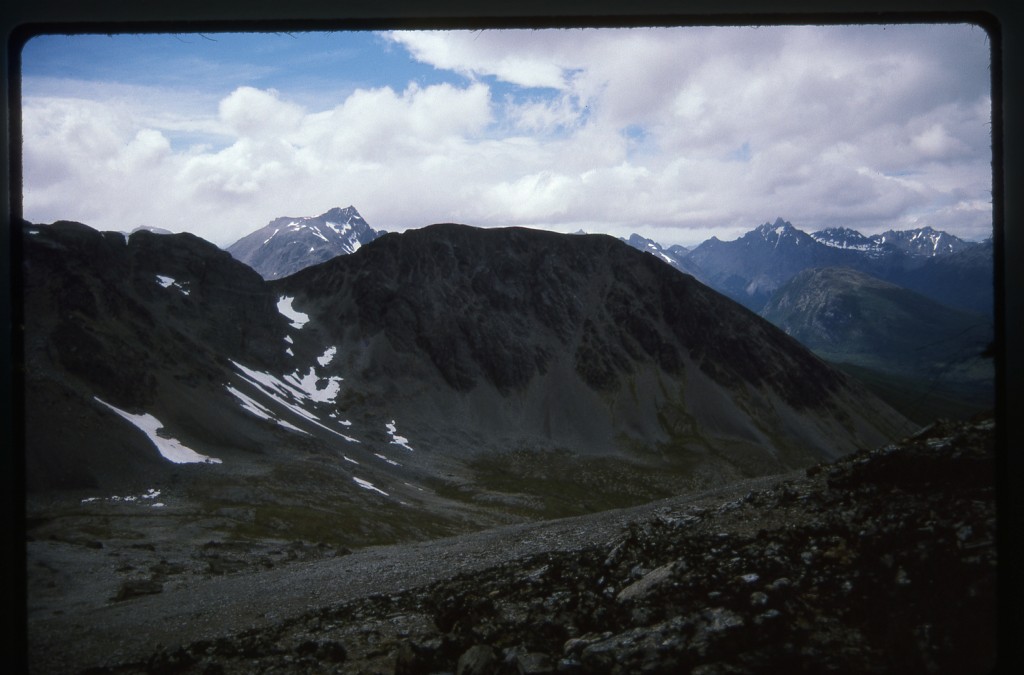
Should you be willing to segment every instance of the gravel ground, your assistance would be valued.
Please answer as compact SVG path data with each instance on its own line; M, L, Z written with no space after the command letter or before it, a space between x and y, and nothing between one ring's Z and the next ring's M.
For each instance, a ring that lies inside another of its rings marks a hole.
M369 596L396 594L443 580L545 552L577 551L614 540L632 522L701 502L718 503L802 474L798 473L749 480L697 494L666 499L642 506L546 522L513 525L459 536L412 544L370 548L332 557L293 562L261 571L243 571L212 578L180 574L154 592L113 602L110 593L119 580L100 569L95 552L81 542L39 542L52 557L59 552L65 569L97 578L99 583L78 585L77 594L58 609L53 593L29 593L28 652L30 671L37 673L77 672L90 668L113 668L121 664L143 662L156 651L170 651L182 645L260 630L300 616Z

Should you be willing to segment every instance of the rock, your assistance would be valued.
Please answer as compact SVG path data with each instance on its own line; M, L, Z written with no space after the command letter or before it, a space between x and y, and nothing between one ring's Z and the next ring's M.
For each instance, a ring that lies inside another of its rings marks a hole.
M158 594L163 591L163 584L158 581L150 579L137 579L124 582L113 600L120 601L140 596Z
M315 657L319 662L340 663L345 661L347 654L345 647L339 642L331 640L309 640L302 643L297 647L296 652L301 656L310 656Z
M456 671L456 675L491 675L495 670L498 663L498 657L496 652L490 645L474 645L461 655L458 661Z
M552 661L546 653L533 652L516 654L513 660L517 675L544 675L555 672Z
M634 601L645 597L670 580L675 566L675 562L654 569L643 576L638 580L622 589L616 597L616 601L620 603Z

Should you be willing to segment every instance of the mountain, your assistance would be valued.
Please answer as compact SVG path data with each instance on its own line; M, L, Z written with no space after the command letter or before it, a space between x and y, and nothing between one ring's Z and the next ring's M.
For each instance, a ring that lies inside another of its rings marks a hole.
M868 237L850 228L827 228L809 235L780 218L773 223L765 223L734 241L724 242L713 237L696 247L680 261L687 271L705 283L756 312L760 312L777 288L803 270L828 267L847 267L916 291L939 303L960 309L994 315L992 242L966 242L952 235L928 227L905 231L890 231Z
M826 360L873 370L913 381L918 396L926 392L960 393L979 409L992 409L994 390L992 361L981 356L990 342L993 329L990 318L983 314L956 310L939 304L915 292L850 269L842 268L823 268L803 271L779 288L762 311L763 316Z
M301 537L348 546L422 538L516 520L577 513L636 503L746 476L785 470L882 442L905 428L906 420L773 326L678 271L609 237L440 225L381 237L356 252L269 282L219 248L191 235L100 233L79 223L24 227L25 465L30 512L50 513L52 499L70 500L82 523L105 514L114 495L152 495L209 537Z
M226 249L232 256L251 267L267 279L281 278L304 268L324 261L339 255L351 254L383 233L372 229L352 205L343 209L335 208L319 216L298 218L290 217L277 218L262 228L240 239Z
M837 228L828 228L815 232L810 235L814 240L829 247L843 249L850 249L860 251L874 250L876 242L857 231L849 228L835 227Z
M675 245L665 248L653 240L646 238L634 233L628 238L619 238L635 249L649 253L660 259L684 273L693 274L698 271L685 259L691 251L682 245Z
M933 257L958 253L974 245L945 232L937 231L928 226L918 229L903 231L896 231L890 230L872 237L878 248L886 248L916 256Z
M893 270L889 277L890 281L922 294L947 306L986 314L991 320L995 309L994 280L994 250L991 238L979 243L970 243L965 247L947 254L928 257L920 264L901 270Z
M170 230L153 226L138 226L132 230L132 233L145 230L157 234L173 234ZM129 236L130 233L125 235Z
M724 242L714 237L704 242L691 251L685 260L698 269L697 278L754 311L759 311L778 287L799 272L810 267L840 265L851 258L847 251L823 245L790 223L779 218L773 223L765 223L734 241Z
M942 369L969 353L980 353L987 346L992 330L989 320L982 314L955 310L941 305L915 292L848 268L822 268L803 271L779 288L763 309L762 316L825 358L836 361L849 361L868 366L912 371Z
M956 253L976 247L975 243L964 241L955 236L926 226L922 228L900 231L891 230L867 237L856 231L848 228L828 228L812 233L811 237L820 243L836 248L849 249L866 252L876 257L891 253L900 253L923 258L939 257Z
M419 433L447 440L453 418L475 438L473 447L561 447L588 454L617 453L624 447L647 447L674 458L683 447L699 446L739 462L770 463L812 447L829 454L839 449L818 435L837 422L833 407L858 406L848 384L780 332L692 279L612 238L599 235L562 235L514 228L484 230L449 224L382 237L356 255L340 257L269 285L281 296L288 297L318 325L295 340L295 353L317 354L330 339L344 356L335 361L361 399L384 402L414 422ZM804 419L804 423L779 422L793 414ZM774 408L770 422L758 411Z

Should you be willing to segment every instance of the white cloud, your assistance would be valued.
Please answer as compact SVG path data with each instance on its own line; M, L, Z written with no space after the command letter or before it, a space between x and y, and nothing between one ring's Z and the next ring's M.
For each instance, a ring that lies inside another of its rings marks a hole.
M278 92L274 90L263 91L248 86L238 88L220 103L219 109L220 117L236 135L242 138L271 138L289 135L296 130L303 117L303 111L299 107L280 100Z
M409 50L413 57L441 69L452 70L471 77L484 74L493 75L504 81L524 87L545 87L562 89L566 84L562 66L543 55L521 50L531 39L531 31L511 30L507 31L487 31L482 42L477 41L484 32L442 32L420 31L391 33L389 37Z
M64 83L77 97L57 96L60 86L27 83L25 105L25 217L40 221L69 217L105 228L126 229L142 224L193 231L223 246L280 215L316 215L334 206L355 204L373 226L395 231L450 219L484 226L527 225L627 234L638 230L668 244L712 231L736 232L781 215L805 229L844 224L870 231L933 217L954 232L982 237L990 227L990 100L987 88L987 41L977 28L941 26L858 27L694 28L672 30L419 32L390 34L390 43L451 76L447 82L347 89L339 100L244 86L219 95L132 97L112 86L90 99L87 88Z

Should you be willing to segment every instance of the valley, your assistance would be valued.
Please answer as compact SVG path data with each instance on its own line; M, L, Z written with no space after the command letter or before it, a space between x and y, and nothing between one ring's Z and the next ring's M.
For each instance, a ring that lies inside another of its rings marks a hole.
M481 672L591 673L632 672L755 672L767 668L988 672L995 663L995 505L993 489L992 422L934 425L894 444L798 472L743 481L727 487L586 516L510 526L415 544L346 551L294 542L244 552L212 541L192 548L153 540L151 531L132 543L104 540L99 547L86 542L30 541L30 572L47 556L71 569L90 570L87 562L107 558L73 594L64 589L62 603L46 604L47 590L32 588L30 612L30 672L271 672L400 673L465 671L474 662ZM124 582L132 567L147 567L159 591ZM236 568L216 568L215 560L240 560ZM120 581L122 593L108 597Z
M837 363L820 358L831 353L776 316L785 331L677 268L650 241L631 244L602 235L565 235L513 227L489 230L445 223L400 233L361 230L368 238L351 249L279 277L269 267L261 274L201 238L148 231L100 232L80 223L24 224L26 559L31 672L249 671L331 666L336 672L432 672L450 670L477 638L426 612L421 589L460 583L459 576L535 566L537 556L563 563L604 554L623 531L696 511L728 514L731 504L762 503L796 527L805 515L775 490L780 481L813 480L798 503L829 502L829 487L821 484L822 464L846 462L898 440L917 449L929 437L914 436L942 402L955 417L965 417L957 396L914 402L917 362L878 377L870 360ZM937 312L887 283L854 276L845 293L883 285L888 303L878 301L853 323L881 330L911 305ZM264 243L304 235L304 227L348 235L358 213L337 209L316 219L279 219L258 235ZM366 630L390 635L381 647L364 643L356 623L345 623L343 637L298 639L335 611L367 617ZM811 292L780 285L776 301L792 296L789 307L838 296L834 279ZM506 660L524 658L497 625L484 641ZM975 451L992 427L941 427ZM575 618L552 634L563 640L595 638ZM557 655L551 635L541 641L549 664L565 658L583 668L582 652ZM642 558L615 573L644 576L656 563ZM983 360L970 367L976 372L979 410L985 410ZM383 605L406 604L398 623L375 614ZM965 312L944 319L955 330L978 318ZM989 557L971 572L984 587ZM986 506L978 506L975 528L988 528ZM986 504L991 486L981 480L976 503Z

